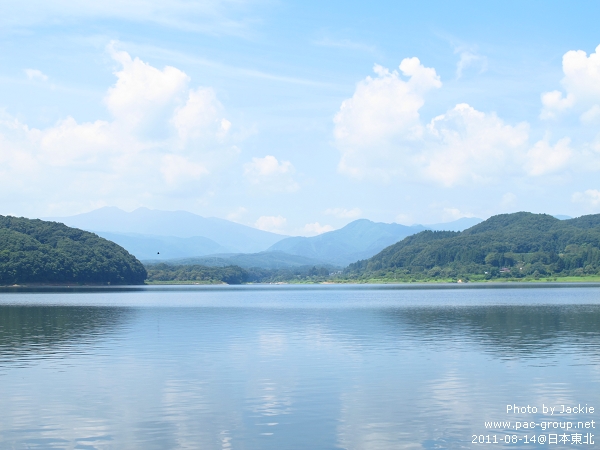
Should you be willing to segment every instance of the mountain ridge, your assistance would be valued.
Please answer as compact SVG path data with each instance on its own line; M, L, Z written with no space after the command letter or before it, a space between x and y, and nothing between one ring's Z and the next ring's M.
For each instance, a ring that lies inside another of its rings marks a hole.
M270 247L267 251L280 251L292 254L321 260L331 264L345 266L355 261L371 257L386 247L395 243L409 236L433 227L440 229L458 229L481 222L479 218L464 218L445 224L422 225L418 224L409 226L393 223L374 222L367 219L358 219L337 230L332 231L312 237L291 237L283 239Z
M229 253L232 249L220 245L214 241L208 238L200 236L196 236L185 238L170 236L150 235L146 235L134 233L116 233L97 231L96 234L104 238L112 241L123 247L132 254L141 260L147 260L152 259L158 261L166 261L171 259L191 257L198 257L215 254L224 253Z
M332 264L344 266L352 262L376 253L382 248L409 235L425 229L422 225L410 226L395 224L376 223L366 219L358 219L337 230L331 231L312 237L292 237L281 240L270 247L267 251L279 251L291 254L322 260Z
M62 222L67 225L94 232L103 232L124 234L131 233L148 236L165 236L179 238L204 237L212 240L231 252L252 253L262 251L287 236L272 233L223 219L212 217L205 217L186 211L165 211L140 208L130 212L124 211L116 207L104 207L90 212L68 217L54 217L44 219Z

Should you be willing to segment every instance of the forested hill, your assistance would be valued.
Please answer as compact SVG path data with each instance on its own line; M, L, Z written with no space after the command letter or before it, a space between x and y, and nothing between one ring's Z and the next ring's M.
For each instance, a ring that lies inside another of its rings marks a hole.
M0 216L0 285L6 285L30 283L65 283L118 284L142 284L147 276L144 266L133 256L121 247L92 233L68 227L61 223L6 216Z
M424 280L433 279L464 278L468 279L519 278L547 276L582 275L600 274L600 215L590 215L568 220L559 220L549 215L520 212L495 216L462 232L446 232L424 231L386 248L372 258L351 264L345 272L348 277L386 278Z

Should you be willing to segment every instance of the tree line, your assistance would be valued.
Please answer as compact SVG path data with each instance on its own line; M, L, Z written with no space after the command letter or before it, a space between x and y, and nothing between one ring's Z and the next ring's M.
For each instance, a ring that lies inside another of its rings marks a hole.
M216 267L200 265L175 265L164 263L157 264L147 264L146 269L148 274L147 281L155 283L168 282L193 282L205 284L225 283L230 284L255 283L300 282L315 282L329 279L332 269L326 266L303 266L292 268L279 269L243 268L233 265L222 267Z

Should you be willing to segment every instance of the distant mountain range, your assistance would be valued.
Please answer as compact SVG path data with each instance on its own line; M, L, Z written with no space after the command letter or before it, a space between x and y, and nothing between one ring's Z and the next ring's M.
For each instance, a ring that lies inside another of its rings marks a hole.
M214 265L236 264L244 267L279 268L307 265L330 265L342 267L359 260L369 258L388 246L400 241L406 237L427 229L438 230L460 231L479 223L482 219L472 218L462 218L450 223L408 226L397 224L376 223L366 219L361 219L351 222L343 228L312 237L289 237L264 231L222 219L204 217L185 211L162 211L140 208L128 213L115 207L105 207L91 212L68 217L56 217L48 219L93 232L118 244L143 261Z
M114 238L120 240L125 248L131 243L130 248L139 250L144 246L143 254L156 253L162 251L153 244L160 244L164 252L167 244L164 239L156 242L158 236L178 238L186 238L201 237L210 239L215 243L193 241L190 251L208 251L212 252L251 253L263 251L286 236L260 230L223 219L211 217L206 218L186 211L164 211L139 208L129 213L115 207L105 207L90 212L68 217L54 217L44 219L60 222L70 226L90 231L111 233ZM167 252L181 256L199 256L199 254L181 254L183 241L169 240L174 247ZM215 250L207 250L216 244Z
M333 265L344 266L362 259L369 258L388 246L396 243L409 236L428 229L433 230L439 230L460 231L480 223L482 219L472 218L463 218L456 221L444 224L406 226L398 224L377 223L366 219L355 220L342 228L313 237L292 237L281 240L270 247L267 251L277 251L321 260Z
M292 237L281 240L270 247L267 251L276 251L321 260L336 265L345 266L352 262L372 256L388 246L399 241L408 236L426 230L422 225L410 226L396 224L376 223L363 218L350 223L343 228L312 237Z
M185 258L224 253L230 253L232 248L223 246L208 238L200 236L186 237L145 235L130 233L118 233L99 231L95 231L96 234L121 246L142 261L151 260L157 262L179 258Z

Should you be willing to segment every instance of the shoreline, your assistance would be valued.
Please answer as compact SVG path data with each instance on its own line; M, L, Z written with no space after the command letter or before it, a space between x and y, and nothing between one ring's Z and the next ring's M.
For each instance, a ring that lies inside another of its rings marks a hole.
M600 275L590 277L566 277L556 279L524 280L480 280L459 282L450 280L406 281L384 280L380 279L343 281L290 281L259 283L230 284L219 282L180 281L160 282L147 282L143 284L129 285L115 285L99 284L41 283L0 285L0 293L13 292L24 290L72 291L77 290L88 291L92 290L105 291L133 290L151 287L186 286L210 287L225 286L233 287L238 286L351 286L368 286L411 287L442 289L500 287L544 287L579 286L600 287Z

